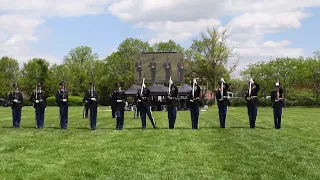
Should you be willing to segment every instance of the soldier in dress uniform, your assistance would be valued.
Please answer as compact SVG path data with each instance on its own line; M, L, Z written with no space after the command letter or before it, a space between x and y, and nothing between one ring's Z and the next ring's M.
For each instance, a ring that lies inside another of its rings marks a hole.
M224 82L223 77L219 83L219 86L215 91L218 107L219 112L220 128L226 128L226 120L228 107L230 104L230 102L228 98L228 94L227 93L229 89L229 85L226 83Z
M84 102L88 103L88 106L90 110L90 129L92 130L96 130L97 113L98 103L98 94L94 87L94 83L92 82L89 83L90 88L85 94L84 98L83 99Z
M138 100L138 102L140 109L140 115L142 122L142 129L146 129L146 117L147 115L154 129L157 129L156 123L152 115L151 108L151 93L149 89L143 83L142 88L143 90L141 90L137 93L140 93L140 96L137 96ZM140 92L142 91L142 93Z
M151 62L150 62L148 67L150 68L151 76L151 80L153 84L155 82L156 72L156 62L154 61L154 57L153 57Z
M138 82L141 82L142 77L141 72L142 74L142 64L140 60L140 57L139 59L135 64L136 71L138 74Z
M200 110L201 103L200 98L201 90L196 81L194 79L194 90L190 90L188 94L188 101L190 108L190 112L192 125L192 129L198 129L198 125Z
M167 99L168 115L169 125L169 129L174 129L175 122L176 120L177 113L178 99L177 101L178 93L178 89L176 85L171 81L171 86L169 86L170 90L168 93Z
M56 92L56 103L59 108L60 120L60 129L67 129L68 123L68 93L66 89L65 90L65 86L64 82L60 82L59 85L60 85L60 89Z
M38 83L36 89L32 94L30 97L30 101L34 103L34 106L36 114L36 128L41 129L44 127L44 120L46 105L46 99L47 97L44 91L41 89L42 85L41 83Z
M121 130L123 129L124 121L124 115L125 107L127 103L127 97L125 93L126 92L122 90L121 85L122 84L118 83L118 89L115 94L115 109L116 119L117 121L116 126L117 130Z
M279 129L281 128L282 116L282 110L284 105L283 92L283 88L281 87L279 82L278 82L274 84L276 89L271 92L271 100L273 104L274 123L274 125L275 129Z
M245 96L245 100L247 101L247 105L249 120L250 128L255 128L256 124L256 120L258 108L258 99L257 94L258 96L258 91L260 90L260 86L255 82L251 79L250 78L249 86L249 90L246 91Z
M168 82L170 77L171 69L172 69L171 66L171 61L170 63L168 56L165 63L164 61L163 67L165 72L165 81Z
M181 57L180 60L180 61L177 65L178 72L179 76L179 80L182 84L184 81L184 65Z
M14 128L18 128L20 127L21 119L21 112L23 105L23 98L22 94L19 90L18 88L18 84L16 83L12 85L14 89L13 91L9 93L9 99L12 104L11 108L12 110L13 126Z

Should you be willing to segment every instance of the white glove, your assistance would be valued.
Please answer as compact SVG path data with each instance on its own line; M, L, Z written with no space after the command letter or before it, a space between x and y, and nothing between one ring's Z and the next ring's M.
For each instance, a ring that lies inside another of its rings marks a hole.
M67 99L64 99L61 101L66 102L67 102Z
M190 102L194 102L194 100L190 100Z
M128 106L128 102L125 102L125 105Z
M91 98L92 101L96 101L96 98Z
M39 103L39 100L35 100L35 103Z
M123 100L117 100L117 102L123 102Z
M14 99L13 102L18 103L18 100L16 99Z
M141 102L140 98L139 100L138 98L138 102Z
M249 97L246 98L248 101L252 99Z

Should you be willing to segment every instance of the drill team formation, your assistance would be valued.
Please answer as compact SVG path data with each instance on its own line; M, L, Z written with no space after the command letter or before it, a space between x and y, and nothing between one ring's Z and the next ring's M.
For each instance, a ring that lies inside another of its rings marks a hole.
M145 86L145 78L142 78L142 87L136 91L135 101L137 105L137 109L140 114L142 129L147 129L147 116L154 130L158 128L156 121L152 114L151 108L152 102L152 96L149 89ZM116 129L121 131L124 127L124 123L125 119L124 114L125 108L128 104L127 100L127 96L124 90L122 89L123 85L122 83L116 83L116 89L110 94L110 98L112 101L112 106L111 104L113 118L116 118ZM95 88L92 74L91 82L89 82L89 90L86 91L83 98L85 105L83 116L90 119L89 124L91 130L96 130L98 101L99 99L98 93ZM45 116L45 110L47 106L46 99L48 98L45 92L41 89L42 83L37 81L34 92L30 96L30 101L33 102L33 106L35 110L35 120L36 128L40 129L44 128ZM227 117L228 107L230 104L228 93L230 86L222 77L215 91L215 96L217 100L218 112L220 123L220 128L226 128L227 124ZM243 97L247 103L248 116L250 128L255 128L258 108L258 93L261 86L251 78L248 83L249 87ZM201 89L195 78L193 79L192 88L188 93L187 102L190 108L191 126L192 129L198 129L199 118L201 102ZM174 129L177 116L178 96L178 87L172 80L170 75L169 80L169 86L168 91L165 97L167 106L168 120L168 125L169 129ZM67 129L68 125L68 91L65 82L63 81L59 83L60 87L55 96L56 103L59 108L60 129ZM280 129L282 120L282 110L284 105L283 90L279 82L273 83L274 89L270 94L273 109L274 121L274 129ZM19 88L17 83L13 83L13 91L10 92L8 97L11 103L12 115L13 128L19 128L21 123L21 113L23 106L23 96Z

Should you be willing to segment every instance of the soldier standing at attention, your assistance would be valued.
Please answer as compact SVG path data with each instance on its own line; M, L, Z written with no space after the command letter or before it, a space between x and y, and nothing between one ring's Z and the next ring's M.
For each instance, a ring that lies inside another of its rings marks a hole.
M200 107L201 103L200 100L200 96L201 90L196 81L194 79L193 86L193 90L190 90L188 94L188 98L190 106L190 112L192 125L192 129L198 129L198 124L200 111Z
M68 123L68 94L65 88L64 82L60 82L59 85L60 85L60 89L57 91L56 96L56 103L59 108L60 118L60 129L67 129Z
M127 98L125 93L126 92L121 89L121 85L122 84L118 83L118 90L116 91L115 102L115 111L117 122L117 126L116 124L117 130L121 130L123 129L124 121L124 116L125 106L127 103Z
M249 85L249 89L245 94L245 100L247 101L247 105L249 120L250 128L255 128L256 126L256 120L258 108L258 100L257 96L259 89L260 91L260 86L255 82L251 79L250 80Z
M9 99L12 104L11 108L12 110L13 126L14 128L18 128L20 127L21 119L21 112L23 105L23 98L22 94L19 90L18 88L18 84L16 83L12 85L14 89L13 91L9 93Z
M150 62L148 67L150 68L151 78L152 83L155 83L156 73L156 62L154 61L154 57L153 57L151 62Z
M42 129L44 126L44 120L46 105L46 97L47 99L45 92L41 90L42 84L40 83L38 83L35 90L30 97L30 101L34 103L34 107L36 112L36 128L38 129Z
M220 128L226 128L226 120L228 107L230 104L230 102L228 98L228 94L229 86L222 78L220 82L219 81L219 86L216 90L216 96L218 107L219 112Z
M178 99L177 101L178 93L178 89L176 85L172 82L171 87L169 84L170 91L168 93L167 99L168 115L169 125L169 129L174 129L175 122L176 120L177 113Z
M98 94L94 87L94 83L92 82L89 83L90 88L85 94L83 101L88 103L88 106L90 110L90 129L92 130L96 130L97 113L98 103Z
M165 81L168 82L169 80L172 67L171 66L171 61L170 63L168 56L165 63L164 61L163 67L165 72Z
M282 99L283 92L283 88L281 87L279 82L278 82L274 84L276 89L271 92L271 100L273 104L274 123L274 125L275 129L279 129L281 128L282 118L282 112L284 104L283 97Z
M149 89L143 83L142 88L142 90L141 91L140 89L141 96L137 97L139 98L138 101L140 109L140 115L142 122L142 129L146 129L146 117L147 115L154 129L157 129L156 123L152 115L151 108L151 102L150 97L151 99L151 93ZM142 94L141 92L142 91Z

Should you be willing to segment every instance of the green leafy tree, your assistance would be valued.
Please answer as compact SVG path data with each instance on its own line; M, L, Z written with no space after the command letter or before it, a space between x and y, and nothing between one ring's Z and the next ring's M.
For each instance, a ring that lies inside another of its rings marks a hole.
M50 90L50 83L51 79L49 70L49 66L50 66L49 62L44 59L40 58L34 58L23 64L23 67L21 71L21 87L20 89L27 92L29 94L30 94L35 90L36 84L37 82L41 82L43 85L42 89L49 95L53 95L55 93ZM38 77L37 79L37 75L38 73Z
M8 93L8 92L12 90L12 84L18 82L18 81L20 77L19 68L19 64L17 60L7 56L0 58L0 83L1 81L0 88L0 96L5 97Z

